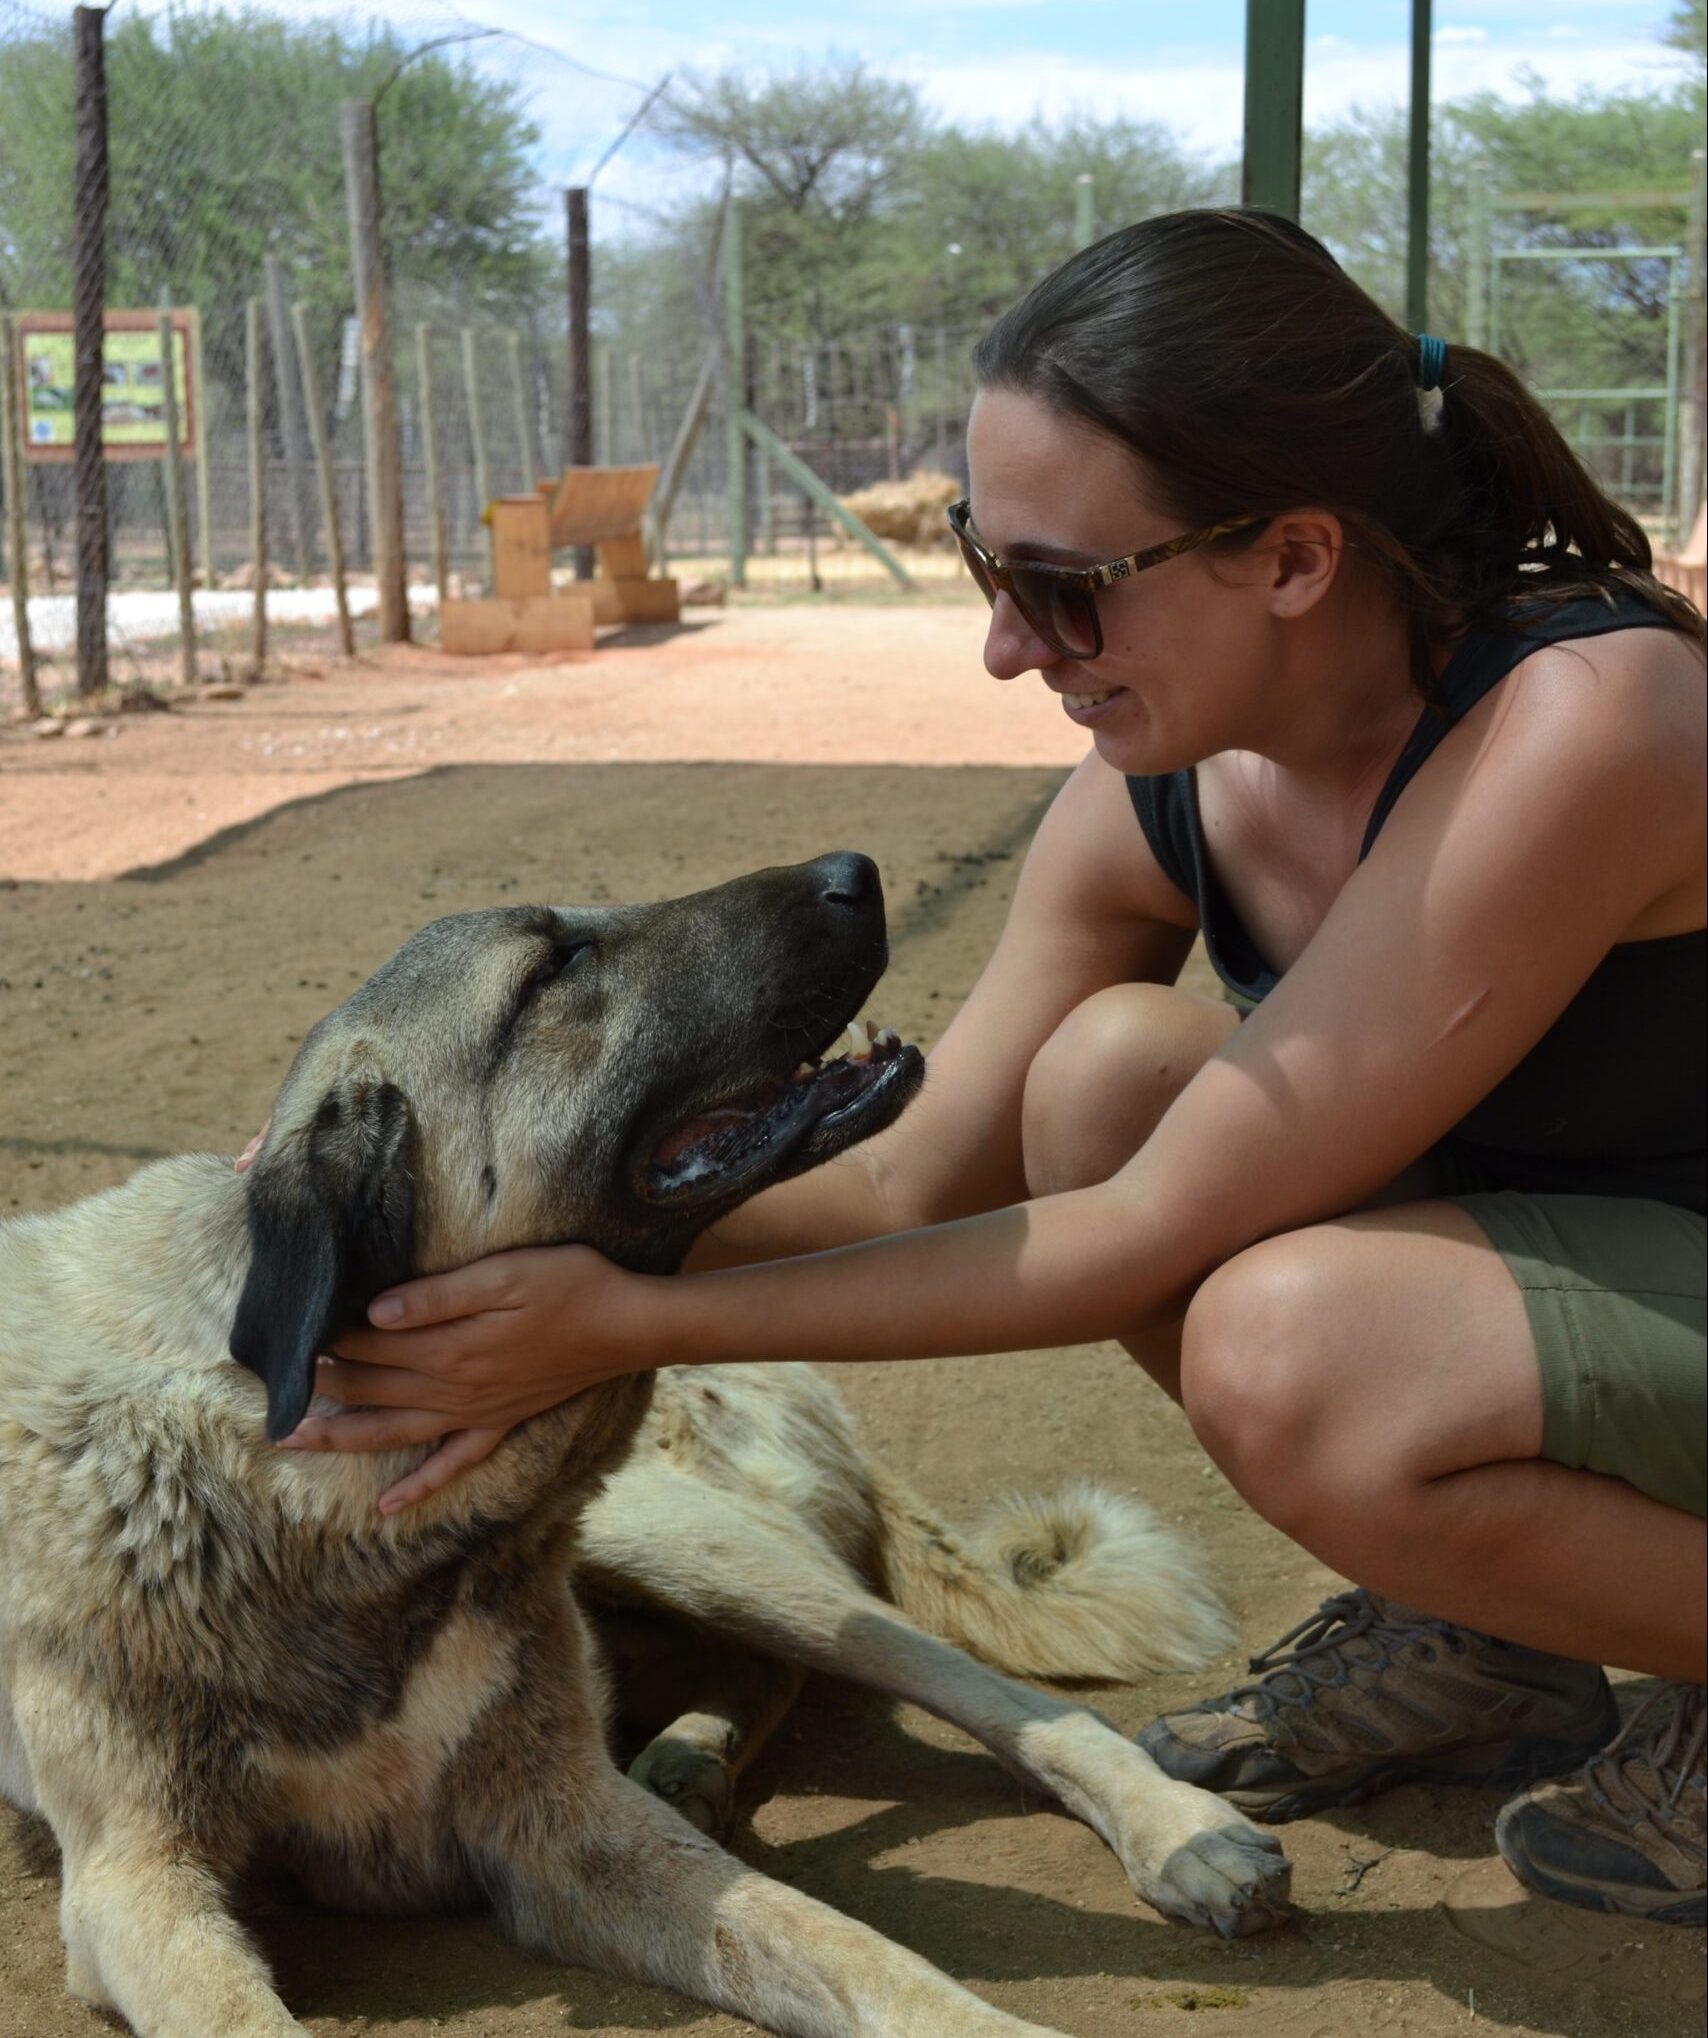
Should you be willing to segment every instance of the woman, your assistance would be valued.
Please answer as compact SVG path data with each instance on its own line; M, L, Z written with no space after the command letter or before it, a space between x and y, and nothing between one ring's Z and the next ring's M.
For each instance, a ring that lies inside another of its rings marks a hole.
M1491 357L1403 334L1301 229L1259 213L1201 211L1147 221L1082 252L1000 320L982 344L957 536L992 605L985 663L1001 681L1036 671L1095 745L1038 830L996 953L938 1048L922 1100L851 1164L783 1184L731 1218L675 1281L628 1275L579 1247L509 1255L381 1297L320 1384L375 1411L306 1422L295 1444L354 1449L448 1437L390 1504L417 1500L532 1412L600 1379L648 1365L816 1356L837 1361L991 1352L1121 1336L1254 1509L1358 1585L1254 1664L1260 1681L1153 1724L1141 1739L1164 1768L1280 1820L1413 1777L1513 1786L1497 1833L1519 1875L1567 1901L1681 1922L1703 1920L1704 806L1701 618L1650 578L1647 539L1595 486L1522 386ZM1248 1017L1171 989L1196 931ZM1603 1661L1670 1680L1621 1736Z

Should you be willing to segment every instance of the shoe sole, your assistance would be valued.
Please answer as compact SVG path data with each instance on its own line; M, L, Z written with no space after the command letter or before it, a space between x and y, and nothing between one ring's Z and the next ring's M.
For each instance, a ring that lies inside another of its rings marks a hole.
M1705 1891L1681 1892L1578 1878L1535 1864L1512 1833L1497 1824L1495 1842L1512 1873L1528 1888L1549 1898L1596 1912L1626 1916L1650 1923L1702 1927L1708 1919Z
M1327 1810L1355 1805L1387 1790L1414 1783L1515 1791L1532 1782L1579 1767L1606 1746L1620 1724L1611 1696L1607 1713L1592 1735L1568 1741L1538 1735L1503 1745L1495 1762L1480 1770L1419 1761L1376 1763L1356 1772L1286 1786L1274 1791L1227 1790L1216 1794L1260 1823L1286 1823Z

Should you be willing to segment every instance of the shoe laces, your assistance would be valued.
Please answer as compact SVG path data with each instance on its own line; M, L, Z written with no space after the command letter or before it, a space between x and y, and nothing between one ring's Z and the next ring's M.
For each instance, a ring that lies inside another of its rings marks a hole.
M1317 1691L1344 1686L1349 1680L1348 1660L1372 1672L1384 1669L1406 1647L1421 1645L1433 1661L1443 1645L1460 1654L1466 1643L1451 1623L1394 1609L1359 1587L1329 1598L1313 1613L1248 1661L1248 1670L1262 1680L1230 1694L1230 1698L1250 1698L1264 1715L1272 1714L1279 1704L1308 1705ZM1350 1644L1364 1645L1354 1653Z
M1667 1682L1649 1694L1603 1750L1587 1763L1583 1776L1596 1803L1631 1824L1639 1823L1653 1808L1675 1813L1684 1792L1693 1782L1700 1791L1705 1784L1705 1749L1708 1745L1708 1707L1703 1686Z

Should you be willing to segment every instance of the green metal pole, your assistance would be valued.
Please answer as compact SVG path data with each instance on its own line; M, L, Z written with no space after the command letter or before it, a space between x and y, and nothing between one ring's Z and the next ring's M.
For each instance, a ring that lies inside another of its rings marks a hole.
M742 220L740 204L731 201L724 224L723 267L725 321L724 374L727 421L726 429L727 493L731 586L745 587L747 550L746 453L743 430L745 354L742 253Z
M1092 174L1083 172L1077 175L1075 182L1075 248L1082 249L1089 246L1095 237L1095 214L1094 181Z
M1299 218L1305 13L1305 0L1247 0L1242 203Z
M1408 145L1407 295L1407 317L1414 334L1428 327L1428 274L1430 198L1430 141L1432 0L1412 0L1411 94Z
M156 325L162 368L162 417L163 429L162 472L166 500L170 566L177 595L181 679L186 686L194 683L197 675L197 661L188 519L181 462L181 426L177 395L178 354L171 315L163 310Z
M761 453L774 462L781 472L880 561L900 588L911 590L913 583L903 567L868 527L835 496L822 480L752 413L742 409L737 412L737 434L745 433Z
M1489 217L1485 198L1480 190L1473 193L1470 212L1469 253L1465 321L1465 340L1472 347L1485 350L1488 344L1487 321L1487 289L1489 265Z

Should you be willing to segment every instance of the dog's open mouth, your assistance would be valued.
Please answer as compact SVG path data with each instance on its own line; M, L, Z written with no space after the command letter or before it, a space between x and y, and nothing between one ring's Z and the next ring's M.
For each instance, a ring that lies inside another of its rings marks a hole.
M642 1192L650 1203L676 1205L724 1196L764 1175L775 1176L830 1157L890 1120L915 1089L924 1061L918 1049L868 1022L863 1033L852 1024L837 1042L851 1041L847 1054L802 1062L789 1078L767 1083L751 1097L677 1124L656 1144L642 1170Z

